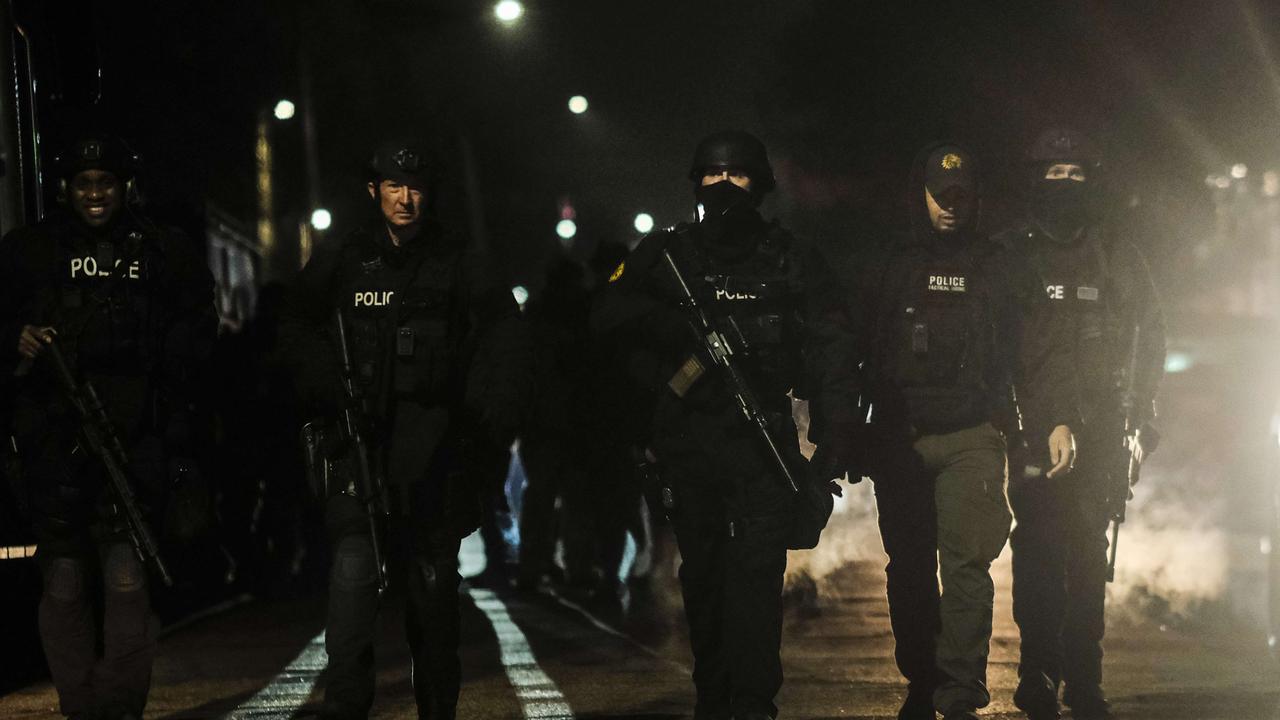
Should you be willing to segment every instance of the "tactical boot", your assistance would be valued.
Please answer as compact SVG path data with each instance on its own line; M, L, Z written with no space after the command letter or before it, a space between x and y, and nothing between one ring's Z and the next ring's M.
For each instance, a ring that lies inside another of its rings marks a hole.
M980 720L979 716L974 708L966 705L959 705L951 707L944 715L944 720Z
M936 720L937 714L933 705L932 692L910 689L897 715L898 720Z
M1058 704L1056 686L1044 673L1029 673L1021 678L1013 698L1015 706L1024 712L1029 720L1058 720L1060 716L1060 709Z
M1112 716L1109 705L1100 687L1091 687L1081 690L1068 685L1063 694L1063 701L1070 709L1073 720L1110 720Z

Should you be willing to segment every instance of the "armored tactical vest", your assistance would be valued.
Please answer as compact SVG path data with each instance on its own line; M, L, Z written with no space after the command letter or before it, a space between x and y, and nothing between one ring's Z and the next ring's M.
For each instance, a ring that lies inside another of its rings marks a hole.
M158 350L156 297L163 259L158 247L139 231L130 230L113 239L96 239L70 232L58 238L59 254L55 272L59 275L52 321L82 371L138 375L148 374Z
M698 280L698 287L693 288L732 347L733 352L744 358L743 366L762 402L785 395L800 379L800 349L803 316L799 291L800 263L793 253L788 235L778 228L768 227L757 249L731 261L720 260L701 246L690 227L677 232L672 248L687 275Z
M1097 406L1098 394L1110 386L1112 368L1120 367L1116 355L1120 334L1120 320L1115 311L1114 287L1108 282L1107 261L1099 240L1091 234L1078 244L1065 248L1047 247L1048 252L1032 252L1027 255L1028 265L1037 275L1044 292L1043 302L1037 302L1035 311L1043 316L1034 320L1034 326L1058 328L1054 338L1056 352L1072 353L1077 380L1075 391L1084 410Z
M465 309L461 300L459 253L434 253L425 249L393 259L369 242L350 273L342 291L343 312L350 318L352 359L357 378L372 397L412 399L427 405L456 401L461 385L458 364L459 345L465 334Z
M875 313L876 341L872 354L873 399L892 422L906 422L919 433L951 432L990 420L992 391L989 386L995 354L996 335L991 282L978 260L968 253L956 253L948 257L910 251L895 254L878 281L882 284Z

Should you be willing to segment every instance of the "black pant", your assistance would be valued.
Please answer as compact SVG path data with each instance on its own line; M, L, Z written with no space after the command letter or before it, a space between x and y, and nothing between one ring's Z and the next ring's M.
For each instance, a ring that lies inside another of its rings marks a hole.
M895 643L895 658L899 670L914 692L932 694L939 681L937 670L937 636L941 629L939 589L937 575L937 530L933 482L919 462L909 462L914 456L908 446L902 455L903 465L885 474L878 474L874 482L879 527L885 551L889 559L886 569L888 602Z
M413 684L420 718L452 718L460 689L458 571L459 538L455 528L433 521L412 501L410 515L394 535L401 539L406 595L405 629L413 660ZM376 566L364 506L352 497L339 495L327 500L325 516L333 548L326 639L328 661L325 712L337 718L365 718L372 706L375 682L374 649L375 621L378 607Z
M141 716L147 700L160 623L152 612L145 567L135 553L124 531L123 521L108 510L104 473L95 461L71 450L75 437L50 431L29 436L24 448L26 482L31 490L33 528L38 544L37 559L43 579L38 621L42 643L63 714L100 713L109 718L125 712ZM140 501L144 506L159 507L159 448L155 442L131 446L131 478ZM93 601L96 584L102 588L103 605L100 621ZM97 652L101 628L101 654Z
M1106 533L1108 519L1100 483L1101 474L1083 465L1065 477L1050 480L1042 477L1011 483L1010 498L1016 521L1011 541L1013 553L1013 612L1021 634L1020 678L1042 673L1055 685L1065 681L1068 692L1094 694L1101 686L1108 539Z
M682 559L679 573L694 658L693 679L698 697L694 716L700 720L725 719L752 712L776 716L777 709L773 701L783 682L780 652L782 629L782 591L786 560L786 539L790 527L789 498L763 477L747 484L740 493L720 486L673 482L674 506L670 512Z

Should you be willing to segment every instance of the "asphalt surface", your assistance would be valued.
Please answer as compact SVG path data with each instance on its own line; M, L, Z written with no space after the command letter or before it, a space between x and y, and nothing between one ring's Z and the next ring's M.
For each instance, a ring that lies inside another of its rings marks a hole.
M661 720L690 717L693 700L686 637L669 562L649 593L637 593L628 616L606 608L588 608L554 592L519 593L466 588L463 608L465 684L459 707L460 719L560 719L623 718ZM169 719L305 717L318 703L323 682L323 596L294 601L245 603L173 631L162 640L147 717ZM778 701L783 718L893 718L905 690L894 666L880 563L857 560L832 573L818 587L794 591L788 606L784 647L786 682ZM1118 718L1223 719L1280 718L1280 672L1256 632L1198 626L1180 629L1145 621L1114 622L1107 640L1106 683ZM408 652L400 636L402 599L390 595L380 622L376 718L416 718L410 685ZM1020 718L1010 699L1015 684L1017 634L1010 615L1007 558L997 564L998 593L990 675L994 703L982 713L985 718ZM0 718L56 718L56 695L45 682L0 697Z

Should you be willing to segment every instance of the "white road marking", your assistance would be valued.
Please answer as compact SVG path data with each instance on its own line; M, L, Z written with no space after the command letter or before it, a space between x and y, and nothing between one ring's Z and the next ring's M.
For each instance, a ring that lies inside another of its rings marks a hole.
M483 612L492 625L499 643L501 661L522 708L525 720L574 720L575 716L560 690L539 666L526 637L511 617L504 602L493 591L471 588L470 593L476 607Z
M309 641L308 645L264 688L224 716L224 720L284 720L292 717L297 709L307 702L311 695L319 675L327 665L328 658L324 646L325 636L322 632Z

